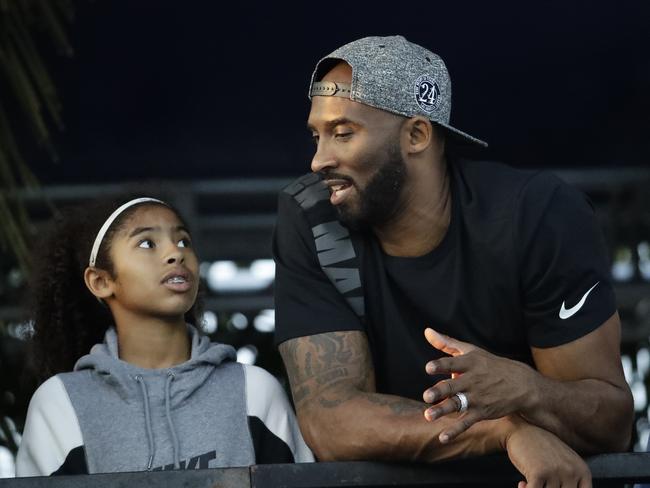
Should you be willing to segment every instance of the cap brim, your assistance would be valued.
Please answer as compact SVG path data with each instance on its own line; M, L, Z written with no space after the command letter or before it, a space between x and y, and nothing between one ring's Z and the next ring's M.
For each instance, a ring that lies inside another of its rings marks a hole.
M440 123L441 122L434 122L447 130L448 134L452 136L455 142L465 145L471 145L475 147L477 146L485 148L489 145L484 141L480 140L449 125Z

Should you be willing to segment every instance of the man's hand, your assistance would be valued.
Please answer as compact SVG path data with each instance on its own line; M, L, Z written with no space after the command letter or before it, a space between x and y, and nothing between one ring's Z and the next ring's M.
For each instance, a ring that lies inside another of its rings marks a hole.
M452 356L429 362L426 366L428 374L451 374L451 378L440 382L424 392L424 401L435 404L424 412L428 420L447 418L452 420L439 434L439 442L446 443L482 420L499 418L516 413L530 423L552 433L581 454L624 451L629 445L632 427L633 411L632 395L623 375L620 358L620 320L616 312L610 318L593 331L571 342L547 348L530 347L536 370L525 364L494 355L473 345L439 334L430 328L425 331L425 336L432 346ZM462 403L456 393L463 393L467 399L468 409L459 415L452 416L447 414L458 410Z
M463 393L468 401L469 409L458 420L440 434L440 441L444 443L454 438L479 421L489 419L495 419L524 410L531 398L537 374L533 369L522 363L497 356L475 346L438 333L430 328L426 328L425 333L426 340L435 348L451 356L431 361L426 365L427 374L452 374L452 379L441 381L423 393L424 402L437 404L425 410L425 417L431 421L459 410L460 404L456 393Z
M517 427L506 439L506 448L509 458L513 464L522 474L526 480L519 483L518 488L567 487L592 488L591 474L587 465L580 456L554 435L542 429L515 419Z

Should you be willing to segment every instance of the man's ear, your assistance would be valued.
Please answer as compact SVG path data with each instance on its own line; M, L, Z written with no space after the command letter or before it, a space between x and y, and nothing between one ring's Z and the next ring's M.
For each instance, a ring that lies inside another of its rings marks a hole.
M87 287L93 295L99 299L106 299L113 295L113 281L109 273L105 270L93 267L87 267L84 272L84 280Z
M407 152L411 154L418 154L430 148L435 148L440 154L444 153L444 141L440 138L437 130L433 126L431 121L425 117L421 116L414 116L407 120L404 126L404 130L406 138Z

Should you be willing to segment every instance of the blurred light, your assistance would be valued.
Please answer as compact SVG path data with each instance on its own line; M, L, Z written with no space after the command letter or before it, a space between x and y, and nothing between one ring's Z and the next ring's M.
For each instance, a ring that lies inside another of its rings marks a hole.
M268 281L273 281L275 274L275 264L274 260L270 259L260 259L252 262L250 267L250 271L252 275L258 279Z
M634 410L637 412L643 411L648 406L647 397L647 393L646 388L643 382L639 379L635 379L630 386L632 392L634 403Z
M7 276L7 280L10 286L14 288L18 288L23 285L24 281L24 276L20 269L16 268L10 270Z
M275 313L273 309L266 309L261 311L255 318L253 324L255 329L260 332L265 333L272 333L275 329Z
M215 261L210 267L205 278L210 289L217 292L242 292L259 291L268 287L274 281L275 264L271 259L254 260L249 267L238 267L234 261Z
M22 435L18 431L14 422L11 417L4 417L5 425L8 429L8 433L13 437L15 443L19 446L22 439ZM2 438L7 439L3 430L2 434Z
M633 450L636 452L641 452L646 451L648 444L648 439L650 432L650 426L646 417L639 417L635 423L638 441L634 446Z
M27 322L13 323L9 323L7 327L7 331L9 335L17 339L26 340L30 338L34 331L33 325L33 321L25 321Z
M255 364L257 357L258 351L256 347L252 345L246 345L237 350L237 362L244 364L248 364L250 365Z
M633 374L632 362L630 357L626 355L622 355L621 360L625 378L627 383L629 384L632 382Z
M244 314L239 312L234 312L230 319L230 323L235 329L240 330L245 330L248 326L249 322L247 318Z
M214 312L210 311L204 311L201 323L201 327L204 333L209 334L213 334L217 331L218 327L218 317Z
M647 348L643 347L637 351L636 358L637 371L642 380L647 376L648 371L650 368L650 352Z
M616 250L612 267L612 275L615 280L621 282L629 281L633 278L635 270L632 260L632 252L630 248L626 246L618 246Z
M650 437L650 429L647 428L640 430L638 436L639 440L637 445L638 449L634 449L640 452L645 452L648 448L648 441ZM637 486L639 485L634 485Z
M208 273L208 280L217 282L222 281L228 281L232 279L236 276L237 272L237 267L235 261L215 261L210 267Z
M0 478L11 478L15 477L15 462L14 457L10 450L7 447L0 445Z
M650 245L647 241L643 241L638 244L637 249L639 260L638 266L639 268L639 272L643 280L650 281Z

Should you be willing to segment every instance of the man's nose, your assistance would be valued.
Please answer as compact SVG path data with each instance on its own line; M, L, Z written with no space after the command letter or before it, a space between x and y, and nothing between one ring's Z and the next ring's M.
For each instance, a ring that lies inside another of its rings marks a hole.
M319 142L316 152L313 157L311 164L311 168L312 172L317 172L321 171L326 168L332 168L337 166L337 161L333 153L328 150L325 143Z

